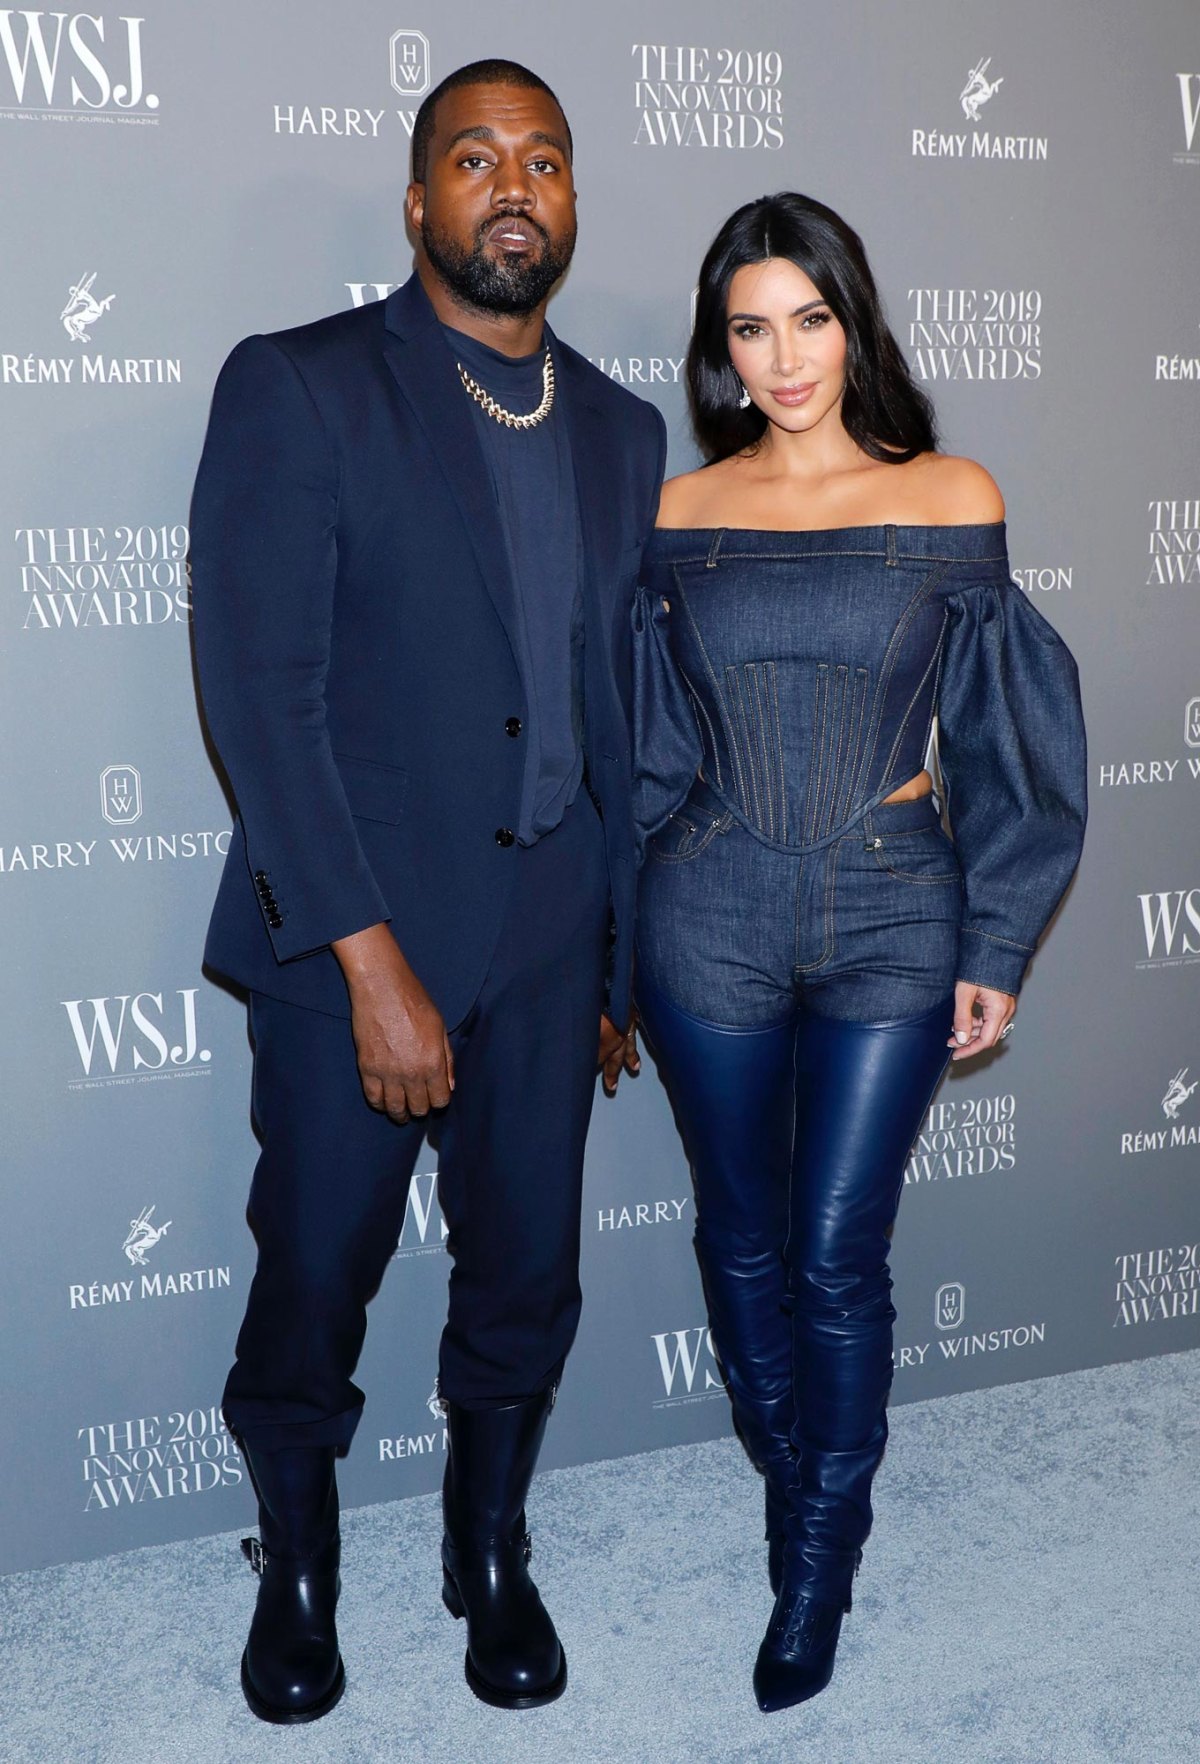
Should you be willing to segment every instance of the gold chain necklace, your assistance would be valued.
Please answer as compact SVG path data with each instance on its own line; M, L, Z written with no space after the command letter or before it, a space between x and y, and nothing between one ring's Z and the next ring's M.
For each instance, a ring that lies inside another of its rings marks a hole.
M496 401L467 371L460 362L456 363L464 389L493 419L512 428L523 430L529 429L541 423L552 409L555 393L555 374L549 346L545 350L543 365L543 395L539 406L531 413L520 415L510 412Z

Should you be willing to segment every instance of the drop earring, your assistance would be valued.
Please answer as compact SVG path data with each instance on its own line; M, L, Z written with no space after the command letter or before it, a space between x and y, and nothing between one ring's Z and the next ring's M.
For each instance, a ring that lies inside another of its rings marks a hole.
M748 391L742 382L742 388L741 395L738 401L738 407L743 410L749 407L752 401Z

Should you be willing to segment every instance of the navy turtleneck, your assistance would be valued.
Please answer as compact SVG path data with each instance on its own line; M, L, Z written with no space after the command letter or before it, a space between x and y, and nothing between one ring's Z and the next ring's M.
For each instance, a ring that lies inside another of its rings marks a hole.
M474 398L470 401L490 470L507 540L517 610L516 659L527 699L523 738L528 740L517 835L520 844L530 845L557 825L578 792L582 776L583 634L580 539L574 477L566 424L557 398L548 416L532 429L516 430L488 415ZM448 326L444 330L455 357L478 384L506 409L519 416L537 409L543 395L543 348L525 357L510 357Z

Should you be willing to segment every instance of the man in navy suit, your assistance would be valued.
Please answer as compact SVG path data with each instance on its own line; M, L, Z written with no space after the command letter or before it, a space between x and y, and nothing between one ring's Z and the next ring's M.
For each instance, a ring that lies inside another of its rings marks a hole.
M566 1658L528 1572L524 1506L553 1397L577 1325L580 1177L598 1063L611 1089L626 1055L635 872L630 773L630 606L642 545L654 519L666 448L662 420L559 341L543 320L550 291L569 263L576 237L571 133L545 82L510 62L478 62L449 76L425 101L415 123L407 218L417 239L416 274L384 302L238 345L219 376L192 512L197 658L207 718L237 799L239 820L209 930L207 961L248 989L255 1054L253 1106L262 1146L249 1201L259 1258L223 1406L258 1489L261 1538L246 1545L262 1580L241 1673L249 1706L266 1721L310 1721L334 1706L345 1684L334 1619L339 1567L335 1456L350 1445L364 1398L352 1381L373 1293L396 1246L415 1159L431 1116L440 1123L440 1198L453 1266L438 1380L449 1426L442 1597L468 1623L467 1678L478 1696L504 1707L533 1707L562 1693Z

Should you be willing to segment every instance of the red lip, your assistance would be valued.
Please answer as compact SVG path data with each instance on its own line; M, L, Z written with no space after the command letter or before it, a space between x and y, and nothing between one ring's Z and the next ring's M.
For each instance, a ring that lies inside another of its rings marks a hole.
M784 386L770 390L770 396L779 403L789 407L798 407L806 403L816 388L817 382L809 382L791 386Z

